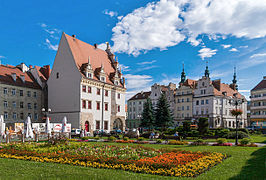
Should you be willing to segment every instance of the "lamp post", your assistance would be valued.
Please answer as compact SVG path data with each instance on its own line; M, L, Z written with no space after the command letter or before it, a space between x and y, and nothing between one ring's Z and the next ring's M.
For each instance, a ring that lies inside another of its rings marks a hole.
M49 107L47 110L44 108L42 108L42 111L45 116L48 117L48 115L51 111L51 109Z
M237 118L239 114L240 115L243 113L237 113L237 112L236 113L237 109L238 105L242 105L240 104L244 103L244 99L238 99L237 97L237 93L234 93L233 95L233 99L231 100L230 98L229 103L234 106L235 106L235 110L236 114L235 112L234 114L231 112L233 116L237 117L236 118L236 134L235 145L238 145L238 123L239 123Z

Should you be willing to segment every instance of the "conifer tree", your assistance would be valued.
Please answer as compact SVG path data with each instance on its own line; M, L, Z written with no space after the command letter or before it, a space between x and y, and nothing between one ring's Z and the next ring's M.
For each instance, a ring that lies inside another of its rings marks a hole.
M142 116L141 123L141 127L145 127L151 129L153 128L154 122L154 115L151 99L149 98L147 98L147 102L145 102L143 111Z
M155 121L156 127L159 127L165 129L172 125L173 124L173 120L171 110L170 112L170 107L166 98L164 94L162 94L159 99L157 103L155 115Z

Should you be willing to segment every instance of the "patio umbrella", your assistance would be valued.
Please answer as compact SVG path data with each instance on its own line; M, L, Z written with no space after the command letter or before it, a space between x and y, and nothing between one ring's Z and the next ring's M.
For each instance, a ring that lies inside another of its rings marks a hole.
M48 117L46 117L46 133L50 135L51 135L51 128L50 121Z
M0 140L2 144L2 137L4 136L5 132L5 125L3 115L1 115L0 118L0 136L1 140Z
M65 116L62 121L62 133L66 133L67 131L67 126L66 128L67 123L67 119L66 116Z
M28 137L33 138L34 138L33 130L32 129L31 124L31 120L29 116L28 115L26 122L25 121L26 127L26 138L30 138Z

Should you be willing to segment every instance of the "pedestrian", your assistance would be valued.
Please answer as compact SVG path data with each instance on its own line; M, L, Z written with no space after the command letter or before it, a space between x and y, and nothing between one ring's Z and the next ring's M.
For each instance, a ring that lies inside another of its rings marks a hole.
M178 140L179 136L177 130L174 135L176 140Z

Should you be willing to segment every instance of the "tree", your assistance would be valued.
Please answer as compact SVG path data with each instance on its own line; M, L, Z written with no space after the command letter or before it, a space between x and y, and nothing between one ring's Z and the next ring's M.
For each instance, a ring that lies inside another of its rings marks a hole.
M143 112L142 114L141 125L139 126L144 127L151 129L153 128L154 120L154 114L151 100L149 99L151 98L147 98L147 102L145 102Z
M156 107L155 118L155 120L156 126L161 128L165 129L173 124L173 121L172 114L169 107L170 107L164 94L162 94L159 99Z
M192 131L191 130L191 122L189 121L184 121L183 124L183 129L182 129L185 135L187 136L188 132Z
M198 130L200 135L205 135L203 134L207 133L209 125L208 120L208 118L199 118L198 126Z

